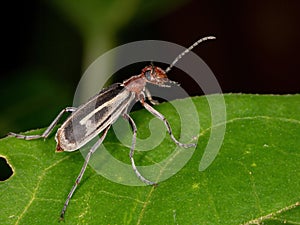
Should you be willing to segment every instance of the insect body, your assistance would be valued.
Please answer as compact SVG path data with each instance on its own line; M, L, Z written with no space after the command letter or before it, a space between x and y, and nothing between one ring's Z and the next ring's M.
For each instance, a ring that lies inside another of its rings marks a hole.
M85 161L79 174L66 200L59 218L63 219L69 202L85 171L91 156L102 143L111 125L121 116L129 122L133 130L132 144L129 155L133 170L138 178L143 182L149 185L156 185L156 183L148 180L142 176L136 167L133 156L135 147L137 128L134 121L128 113L128 107L133 102L139 101L149 112L162 121L163 121L172 140L180 147L188 148L196 145L194 143L188 144L181 143L173 136L171 128L165 117L145 101L147 97L151 103L155 104L151 97L150 92L146 89L146 84L149 83L162 87L170 87L178 84L168 78L166 74L176 63L180 58L201 42L210 39L215 39L211 36L200 39L196 42L175 59L166 70L160 68L152 65L145 67L139 75L133 76L121 83L116 83L105 89L93 97L87 102L77 108L73 107L68 107L62 110L42 135L25 135L10 133L8 135L23 139L29 140L48 137L61 117L66 112L72 113L57 131L55 138L57 144L56 151L67 151L69 152L77 150L93 139L100 133L102 133L101 137L96 142L89 151L85 158Z
M134 93L129 91L120 83L116 83L107 88L103 90L97 95L92 98L86 103L82 105L76 110L72 114L63 124L58 130L55 137L57 144L56 151L75 151L83 146L100 133L107 127L115 122L122 113L126 112L129 105L135 98Z

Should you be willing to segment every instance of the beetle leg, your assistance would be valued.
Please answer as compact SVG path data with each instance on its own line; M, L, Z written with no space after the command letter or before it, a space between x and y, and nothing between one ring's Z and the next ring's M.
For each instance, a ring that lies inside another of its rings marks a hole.
M154 182L150 181L142 176L140 172L138 170L135 164L133 156L134 155L134 151L136 142L136 137L137 129L136 125L134 121L130 116L129 114L125 113L124 112L123 117L129 122L131 126L133 131L132 144L129 155L133 170L138 178L143 182L148 185L158 185Z
M159 101L153 99L150 92L146 87L145 90L145 91L147 99L149 100L151 104L156 105L160 104L159 103Z
M91 156L97 149L101 144L105 138L109 129L111 126L110 124L104 131L102 135L99 140L95 143L89 151L85 158L85 161L77 178L71 190L68 195L63 208L61 212L60 219L62 220L64 219L64 215L70 200L71 199L73 194L81 180L84 173L89 162Z
M172 132L171 126L170 125L166 118L160 113L151 106L144 101L142 100L140 100L141 104L152 114L159 119L164 122L165 125L170 136L174 143L175 143L179 146L185 148L193 147L197 145L195 143L185 144L178 141L174 136Z
M8 133L8 136L16 137L17 138L26 140L30 140L42 138L47 138L49 135L53 130L55 126L58 122L59 120L65 112L72 112L76 111L77 108L73 107L68 107L64 109L63 109L57 116L49 126L44 132L43 134L39 135L27 135L17 134L12 132Z

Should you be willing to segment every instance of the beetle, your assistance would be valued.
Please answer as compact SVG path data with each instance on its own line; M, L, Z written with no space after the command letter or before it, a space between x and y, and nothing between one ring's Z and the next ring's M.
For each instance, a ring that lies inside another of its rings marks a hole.
M166 75L176 63L187 53L200 43L210 39L216 39L212 36L208 36L200 39L176 57L169 67L165 70L152 64L143 68L140 74L133 76L121 83L116 83L100 91L99 93L77 108L73 107L68 107L62 110L44 132L42 135L23 135L10 132L8 135L18 138L28 140L43 138L47 138L54 129L62 116L66 112L70 112L71 114L56 132L55 139L57 144L56 149L57 152L65 151L70 152L78 150L102 132L100 137L91 148L85 158L84 163L76 180L67 197L59 218L63 219L69 202L73 195L75 190L80 182L92 155L102 143L106 136L108 131L113 123L121 116L130 123L133 131L132 144L130 149L129 156L133 170L137 177L143 182L148 185L157 185L157 184L143 177L136 167L133 156L136 142L137 127L134 121L128 113L128 108L132 102L140 102L143 107L164 123L169 134L173 142L180 147L185 148L196 146L196 144L192 143L187 144L179 142L174 136L170 125L166 118L145 101L147 99L153 104L158 104L152 98L150 93L146 87L147 82L160 87L170 87L174 85L179 85L178 83L169 79Z

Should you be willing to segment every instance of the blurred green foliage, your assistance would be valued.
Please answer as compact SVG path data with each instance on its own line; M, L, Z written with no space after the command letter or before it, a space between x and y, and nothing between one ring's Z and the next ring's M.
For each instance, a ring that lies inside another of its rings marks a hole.
M186 2L182 0L144 1L135 0L125 1L116 0L102 1L95 0L83 1L58 0L56 1L46 1L23 4L24 9L17 12L13 4L8 6L7 10L15 11L15 21L7 21L10 30L8 38L13 47L7 46L8 50L13 58L8 57L4 63L7 67L2 73L0 91L2 101L0 113L0 137L4 136L10 131L17 132L47 126L61 109L72 104L72 98L81 75L90 63L106 51L116 46L121 42L120 37L128 37L127 31L132 26L141 26L150 21L155 20ZM138 35L131 32L132 36Z

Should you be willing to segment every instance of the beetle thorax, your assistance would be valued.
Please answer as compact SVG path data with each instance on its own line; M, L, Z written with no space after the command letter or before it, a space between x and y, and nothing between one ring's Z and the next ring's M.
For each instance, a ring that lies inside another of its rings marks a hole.
M146 85L146 81L142 74L140 74L132 77L124 81L123 84L125 87L127 89L132 92L135 92L137 95L138 96L144 89Z

